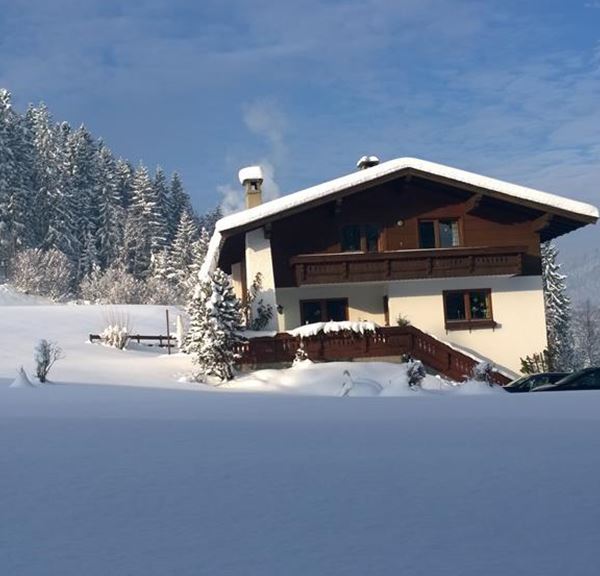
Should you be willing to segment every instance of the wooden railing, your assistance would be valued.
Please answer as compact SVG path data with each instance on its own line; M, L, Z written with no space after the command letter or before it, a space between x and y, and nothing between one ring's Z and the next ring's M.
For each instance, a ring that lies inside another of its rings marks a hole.
M291 258L290 264L294 271L296 285L374 281L490 275L518 275L523 273L523 256L526 251L524 245L510 247L481 247L394 251L377 253L306 254Z
M341 361L361 358L410 356L421 361L430 368L451 379L460 381L466 378L477 364L476 360L412 326L379 328L374 332L361 335L350 333L335 333L321 334L302 340L303 347L309 358L314 361ZM255 368L269 364L291 363L300 344L300 338L284 333L280 333L272 337L254 338L237 346L236 351L240 358L238 363ZM500 385L506 383L511 379L495 371L492 380Z

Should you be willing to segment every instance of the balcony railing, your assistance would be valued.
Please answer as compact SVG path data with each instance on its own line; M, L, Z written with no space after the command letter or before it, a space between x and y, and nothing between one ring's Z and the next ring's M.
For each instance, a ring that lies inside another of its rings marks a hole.
M349 361L364 358L400 357L406 355L422 361L425 365L449 378L459 381L470 375L478 360L411 326L378 328L375 332L358 335L354 333L324 333L302 339L286 333L279 333L272 337L254 338L236 346L239 365L255 368L267 365L290 364L301 343L310 360L323 362L332 361ZM492 375L492 381L504 385L511 379L495 370Z
M293 268L297 285L396 280L496 275L520 275L523 271L523 257L526 251L525 246L511 246L507 247L484 247L410 250L375 253L357 253L313 254L301 255L291 258L290 263Z

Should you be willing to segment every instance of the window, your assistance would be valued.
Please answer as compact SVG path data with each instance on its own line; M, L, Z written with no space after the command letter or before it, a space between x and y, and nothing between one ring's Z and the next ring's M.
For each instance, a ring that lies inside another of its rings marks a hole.
M364 227L365 233L365 244L366 252L377 252L379 249L379 236L380 232L378 227L374 225L369 224Z
M493 328L496 324L493 319L491 300L491 291L488 289L476 289L478 290L455 291L448 291L443 293L446 330L450 330L454 329Z
M341 248L342 252L361 251L361 233L360 226L356 225L348 225L343 227L342 231Z
M300 302L301 316L301 323L306 324L329 321L344 321L348 319L348 303L347 299L328 299L326 300L306 300Z
M425 220L419 221L419 247L424 249L441 248L448 248L455 247L460 245L459 223L458 219L440 219L438 220Z
M378 226L371 224L361 225L353 224L344 226L341 231L341 251L346 252L377 252L379 249L379 242L380 230Z

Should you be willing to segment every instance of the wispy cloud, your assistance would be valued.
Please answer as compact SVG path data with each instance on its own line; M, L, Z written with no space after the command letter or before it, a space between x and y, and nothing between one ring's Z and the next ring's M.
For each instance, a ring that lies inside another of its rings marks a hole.
M265 154L253 162L261 166L263 174L263 201L271 200L280 196L281 191L275 177L276 166L284 162L287 154L287 147L285 143L285 132L287 125L286 117L277 102L273 100L260 99L244 104L242 114L242 120L246 129L260 139L259 147L265 147ZM219 185L218 190L222 197L221 207L225 214L235 212L244 208L244 195L241 188L230 185Z

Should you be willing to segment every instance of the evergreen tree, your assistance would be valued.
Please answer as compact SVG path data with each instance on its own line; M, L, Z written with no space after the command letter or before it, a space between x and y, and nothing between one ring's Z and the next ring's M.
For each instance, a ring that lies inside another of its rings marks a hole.
M117 194L120 199L122 208L126 210L129 208L131 201L133 177L134 177L134 169L130 163L122 159L118 159L116 162L116 176Z
M30 228L27 224L28 207L31 200L31 155L29 149L25 124L12 108L10 92L2 89L0 93L0 267L6 268L8 262L19 249L25 248L31 244Z
M222 211L220 206L218 206L214 209L206 213L198 218L199 222L198 224L199 228L205 228L210 236L214 233L216 222L223 216Z
M141 164L135 172L132 184L131 197L131 203L126 224L124 245L126 250L129 271L137 278L144 278L147 274L151 264L155 229L156 205L153 186L147 169Z
M157 167L153 182L154 193L156 200L156 213L158 217L157 225L155 233L156 237L153 252L162 251L171 239L169 235L170 232L168 223L169 213L169 193L166 178L162 168Z
M42 244L47 234L49 205L48 200L48 190L54 187L53 176L53 171L55 167L53 156L55 143L50 114L45 106L41 105L38 109L29 105L25 118L33 149L32 184L35 195L32 207L33 211L32 225L37 246Z
M574 366L574 358L573 341L571 331L571 315L570 300L566 291L566 277L560 273L560 266L557 261L558 252L554 244L549 241L541 245L542 265L542 270L548 346L548 356L551 369L557 371L570 371Z
M119 196L118 181L116 170L116 164L111 152L106 146L101 144L98 154L99 195L98 200L98 229L97 233L98 245L98 259L102 269L108 268L117 257L121 249L123 233L123 210Z
M168 203L168 222L170 238L174 238L183 212L187 212L192 215L193 211L189 197L184 189L178 174L174 172L170 185Z
M96 239L99 218L98 209L99 184L98 145L83 125L77 130L72 133L68 141L71 179L72 189L75 193L76 236L79 246L79 251L77 255L77 280L81 279L91 271L94 265L98 264L97 257L97 246L92 246Z
M136 172L126 160L115 160L107 146L92 136L84 126L73 132L68 123L55 124L46 105L30 106L23 116L12 109L10 92L0 89L0 276L5 277L18 254L29 248L40 250L36 254L53 254L57 251L69 261L70 290L76 290L83 278L92 279L110 269L114 278L133 273L133 280L151 280L153 286L147 292L142 281L135 297L163 301L188 290L189 276L204 249L198 241L198 230L190 201L177 174L168 185L163 171L158 168L153 179L142 165ZM175 269L171 247L174 243L177 261L184 261L183 267ZM186 218L179 239L175 242L179 224L185 212Z
M194 247L195 242L198 237L198 232L195 221L187 211L183 211L181 217L170 253L170 261L178 276L178 283L184 282L190 273L190 268L194 261L195 256Z
M76 193L73 186L73 164L71 156L69 143L71 135L71 130L68 123L62 122L55 130L57 144L55 150L55 157L54 164L56 172L56 185L48 189L48 229L43 245L46 249L55 248L65 254L74 266L78 266L78 261L80 250L80 244L77 237L77 222Z
M229 277L222 270L218 269L207 278L200 281L189 306L190 326L185 347L185 351L193 355L193 360L198 369L195 375L196 380L204 381L207 376L215 376L222 381L234 378L234 364L238 356L235 351L235 346L243 340L239 334L242 327L241 304L235 295Z

